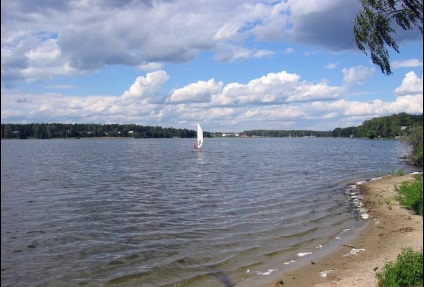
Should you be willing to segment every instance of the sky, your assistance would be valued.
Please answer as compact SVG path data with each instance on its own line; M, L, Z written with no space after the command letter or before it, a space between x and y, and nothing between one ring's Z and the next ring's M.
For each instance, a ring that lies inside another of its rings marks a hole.
M359 126L363 121L376 117L400 113L423 114L423 40L421 32L398 30L395 36L401 53L389 49L393 75L386 76L356 45L353 34L353 19L361 9L359 0L149 0L70 0L66 1L46 0L1 0L1 123L66 123L129 124L194 129L198 121L206 132L238 132L255 129L302 130L332 130L338 127Z

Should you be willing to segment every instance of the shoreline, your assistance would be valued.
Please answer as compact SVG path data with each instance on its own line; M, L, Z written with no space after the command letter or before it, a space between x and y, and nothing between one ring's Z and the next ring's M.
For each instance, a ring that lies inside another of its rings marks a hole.
M313 258L303 265L295 269L287 270L279 270L264 279L258 287L348 287L352 286L375 287L377 283L375 274L381 271L387 262L394 261L404 248L409 247L416 251L423 250L423 217L403 207L393 199L397 196L396 188L405 182L413 181L415 177L414 173L400 176L390 175L358 183L362 195L362 199L369 216L364 226L359 229L357 234L322 256Z

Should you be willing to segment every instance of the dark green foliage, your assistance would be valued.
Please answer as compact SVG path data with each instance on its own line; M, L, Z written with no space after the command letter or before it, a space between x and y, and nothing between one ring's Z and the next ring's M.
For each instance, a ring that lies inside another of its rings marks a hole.
M422 249L419 253L409 248L405 248L398 256L396 262L390 262L386 263L382 271L376 273L376 277L378 280L377 286L392 287L414 287L423 286L423 256Z
M355 127L348 127L346 128L337 128L333 130L332 135L334 137L347 137L354 136L357 128Z
M418 214L422 216L423 214L423 178L421 175L416 181L402 184L400 188L397 190L399 194L399 200L401 204L410 208L414 210Z
M412 127L410 131L403 139L406 142L412 147L412 152L410 158L411 163L417 165L423 165L423 126L417 125L416 125Z
M17 138L24 139L31 138L40 139L63 138L97 137L123 137L146 138L170 138L174 137L187 138L192 138L196 137L196 132L193 130L169 128L164 128L157 126L145 126L133 124L108 124L104 125L98 124L66 124L54 123L50 124L40 123L42 124L34 123L30 124L1 124L1 138ZM204 132L204 137L211 137L210 132Z
M388 75L392 74L387 46L399 53L399 46L393 38L396 32L393 26L396 24L404 30L411 30L417 27L423 34L423 7L422 0L361 0L362 5L362 9L354 20L354 34L357 47L366 54L368 50L371 55L372 62L380 67L382 73Z
M398 114L394 114L390 116L378 117L373 118L369 120L364 121L360 126L356 127L340 128L336 128L333 132L333 137L348 137L352 134L354 137L365 138L382 138L391 139L403 136L409 135L413 129L414 126L423 126L423 114L419 115L412 115L405 113L400 113Z

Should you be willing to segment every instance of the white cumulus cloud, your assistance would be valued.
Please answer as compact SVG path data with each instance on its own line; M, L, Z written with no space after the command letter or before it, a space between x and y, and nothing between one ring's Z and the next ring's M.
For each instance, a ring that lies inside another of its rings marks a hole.
M421 95L422 97L423 91L423 77L420 78L412 71L406 74L401 84L402 85L395 89L395 94L398 95Z
M195 83L190 84L182 88L174 90L171 94L171 97L169 98L169 102L209 102L212 96L221 92L223 83L221 82L216 83L214 79L207 81L199 81Z
M345 85L349 86L356 85L363 85L366 80L372 76L375 72L375 68L370 68L362 66L355 66L357 67L345 68L342 71L344 75L344 78L343 78Z
M160 95L160 91L162 84L166 82L169 78L168 74L163 70L147 73L145 77L141 76L137 78L133 85L122 95L121 100L121 104L127 104L136 102L141 100L142 102L149 103L161 101Z

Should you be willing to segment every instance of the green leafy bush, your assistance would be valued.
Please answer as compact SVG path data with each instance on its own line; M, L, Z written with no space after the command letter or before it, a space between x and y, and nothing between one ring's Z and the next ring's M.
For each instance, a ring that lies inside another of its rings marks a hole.
M421 249L420 253L409 248L405 248L398 256L395 262L389 262L385 264L382 271L376 273L376 277L378 280L377 286L390 287L416 287L423 286L423 254Z
M413 148L410 157L411 162L416 165L423 165L423 126L416 125L411 128L411 129L408 135L402 139Z
M410 208L414 210L418 214L422 216L423 214L423 176L419 176L416 181L402 184L398 190L399 195L398 199L401 204Z

